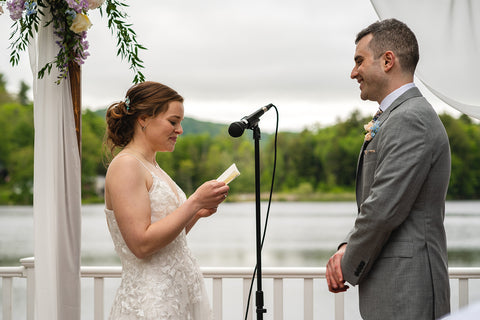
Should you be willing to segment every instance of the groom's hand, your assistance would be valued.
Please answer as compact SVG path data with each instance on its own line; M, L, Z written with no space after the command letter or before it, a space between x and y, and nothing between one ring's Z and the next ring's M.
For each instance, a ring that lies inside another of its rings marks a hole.
M338 250L329 260L326 267L326 278L329 289L329 291L335 293L344 292L350 287L347 285L345 285L345 280L343 279L343 275L341 267L341 260L345 252L347 244L343 244Z

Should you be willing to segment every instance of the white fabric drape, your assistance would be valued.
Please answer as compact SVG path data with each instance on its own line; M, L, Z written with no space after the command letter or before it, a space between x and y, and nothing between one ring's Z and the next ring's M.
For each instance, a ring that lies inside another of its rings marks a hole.
M53 67L51 74L37 80L37 71L48 62L53 60L58 51L52 26L42 27L49 17L41 17L41 26L29 49L31 66L33 75L35 144L34 149L34 244L35 266L35 320L80 320L80 250L81 228L81 168L79 152L77 144L69 79L63 80L60 85L56 84L58 72ZM48 10L43 11L48 15Z
M415 76L422 81L429 90L446 103L463 113L480 120L480 81L477 77L480 73L480 65L477 60L480 55L480 1L474 0L370 0L380 19L395 18L404 22L413 30L417 37L420 49L420 59Z

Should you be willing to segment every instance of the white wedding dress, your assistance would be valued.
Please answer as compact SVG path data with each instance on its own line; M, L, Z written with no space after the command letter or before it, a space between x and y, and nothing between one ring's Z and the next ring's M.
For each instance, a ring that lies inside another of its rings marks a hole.
M131 320L135 319L156 320L209 320L213 318L204 283L203 277L196 261L187 245L185 230L172 242L151 256L145 259L139 259L130 251L122 237L112 210L105 209L108 226L114 243L115 249L120 258L122 265L122 280L114 299L109 319L114 320ZM163 218L172 212L186 200L185 193L165 174L163 179L147 168L143 162L144 167L152 174L153 183L149 192L151 207L151 219L152 223ZM171 189L173 185L176 190Z

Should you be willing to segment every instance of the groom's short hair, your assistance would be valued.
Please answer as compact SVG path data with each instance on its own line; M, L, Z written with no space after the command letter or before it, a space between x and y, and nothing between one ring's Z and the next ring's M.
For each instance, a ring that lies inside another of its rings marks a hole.
M361 31L357 35L355 42L356 45L361 39L369 34L373 36L368 47L373 51L375 58L379 58L385 51L392 51L398 57L401 66L403 70L414 74L417 65L419 60L419 49L416 37L412 30L404 23L395 19L387 19L385 20L377 21Z

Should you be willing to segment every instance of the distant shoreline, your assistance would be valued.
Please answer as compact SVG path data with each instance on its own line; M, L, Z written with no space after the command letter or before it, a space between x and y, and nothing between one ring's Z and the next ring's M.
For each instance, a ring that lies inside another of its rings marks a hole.
M305 193L285 192L286 193L279 192L274 192L272 196L272 201L283 202L351 202L356 202L355 192L343 192L323 192ZM226 202L251 202L255 201L255 193L236 193L233 191L227 196ZM99 197L95 198L91 198L87 201L83 200L81 204L95 204L104 203L104 199ZM447 199L447 201L478 201L479 199L453 199ZM263 192L261 195L261 201L268 201L269 197L268 193Z
M351 192L323 193L325 192L307 193L300 193L288 192L284 193L278 192L274 192L272 196L272 201L284 202L288 201L297 202L334 202L355 201L355 193ZM233 190L228 196L226 200L228 202L251 202L255 201L255 193L235 193ZM99 197L91 198L82 200L82 204L95 204L104 203L104 199ZM269 197L269 193L261 193L261 201L268 201Z
M355 201L355 192L329 193L325 193L321 192L313 193L275 193L275 191L272 195L272 201L288 201L311 202L318 202L329 201L334 202L351 201ZM234 202L255 201L255 194L251 193L247 194L237 194L233 193L228 195L227 201ZM269 197L269 193L261 193L261 201L268 201Z

